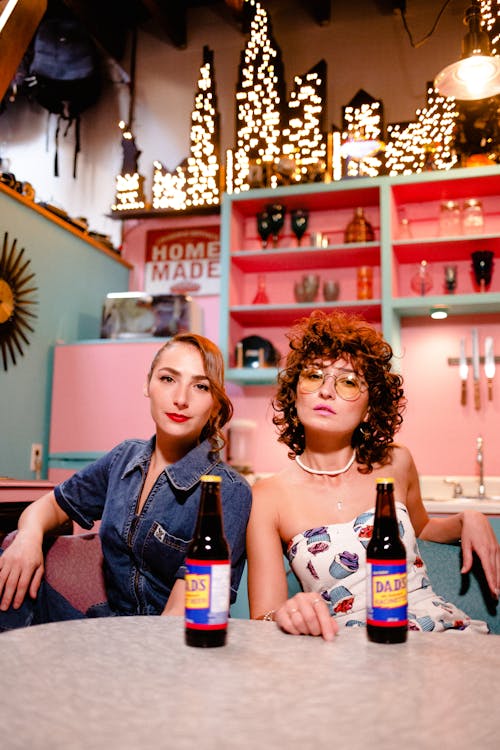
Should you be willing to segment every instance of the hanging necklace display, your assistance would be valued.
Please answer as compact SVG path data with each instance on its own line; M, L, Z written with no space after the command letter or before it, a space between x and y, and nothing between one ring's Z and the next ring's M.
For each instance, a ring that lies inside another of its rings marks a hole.
M295 460L299 467L305 471L309 473L319 475L334 476L347 472L354 462L355 458L355 450L347 463L343 468L336 470L320 470L314 469L304 464L298 455L295 456Z

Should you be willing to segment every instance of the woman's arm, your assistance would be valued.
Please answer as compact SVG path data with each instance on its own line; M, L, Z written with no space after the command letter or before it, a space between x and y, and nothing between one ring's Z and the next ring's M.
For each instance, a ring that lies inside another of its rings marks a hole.
M491 592L494 597L498 598L500 591L500 547L494 531L486 516L478 511L467 510L447 517L430 518L427 524L422 530L419 537L426 540L445 543L457 541L461 542L463 563L461 573L466 573L471 570L473 562L473 553L476 553L480 560Z
M35 598L44 572L44 563L42 545L45 533L60 526L70 519L57 503L54 493L51 491L29 505L20 516L18 524L18 532L13 542L3 553L0 557L0 609L4 611L12 604L15 609L20 607L28 591L30 596Z
M251 513L247 529L246 541L248 564L248 590L250 610L251 619L262 619L266 614L275 612L286 600L288 595L288 590L282 550L282 545L274 509L276 505L273 501L275 480L272 478L264 480L257 481L253 488L253 496Z
M314 592L300 593L289 599L279 526L278 498L286 498L286 488L277 480L273 478L257 482L254 487L252 508L247 530L248 580L250 614L253 619L274 619L282 630L294 635L320 635L326 640L332 640L338 628L330 614L326 603Z
M500 547L492 527L485 515L477 511L469 510L443 517L429 517L423 506L416 467L409 453L407 506L416 535L421 539L441 543L461 542L463 563L461 573L467 573L471 569L473 562L473 552L477 554L482 564L488 585L493 595L498 599L500 587Z
M185 609L185 580L180 578L176 580L164 609L161 615L184 615Z

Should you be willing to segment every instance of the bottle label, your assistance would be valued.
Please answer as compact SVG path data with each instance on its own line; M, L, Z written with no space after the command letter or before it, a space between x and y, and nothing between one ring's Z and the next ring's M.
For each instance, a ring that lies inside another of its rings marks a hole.
M207 630L221 629L227 627L230 595L230 561L209 560L203 561L186 559L187 571L185 577L185 618L186 626L194 629Z
M367 624L391 627L399 627L407 624L407 575L406 560L390 560L384 561L367 559Z

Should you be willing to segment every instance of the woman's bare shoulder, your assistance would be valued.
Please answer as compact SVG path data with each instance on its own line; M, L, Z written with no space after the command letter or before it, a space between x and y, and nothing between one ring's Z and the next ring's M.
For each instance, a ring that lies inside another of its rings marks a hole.
M291 472L289 468L288 468L266 477L257 479L252 488L252 494L255 499L260 499L271 500L279 497L283 495L291 485Z
M408 470L415 465L411 452L405 445L394 443L392 447L391 464L398 469Z

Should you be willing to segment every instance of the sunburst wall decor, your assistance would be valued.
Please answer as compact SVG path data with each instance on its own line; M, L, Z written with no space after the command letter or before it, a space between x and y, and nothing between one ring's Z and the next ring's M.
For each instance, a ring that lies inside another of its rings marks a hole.
M28 334L35 332L29 321L37 317L30 307L39 303L31 297L38 287L31 285L36 275L29 270L30 260L24 258L24 248L17 250L17 239L13 240L9 249L8 233L5 231L0 262L0 347L4 370L7 371L9 362L16 366L16 355L24 355L23 346L29 345Z

